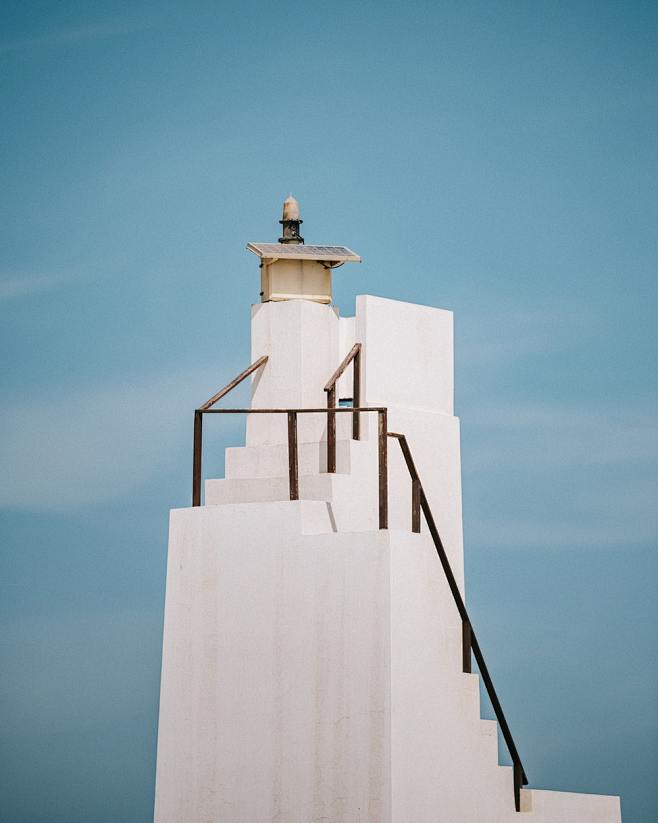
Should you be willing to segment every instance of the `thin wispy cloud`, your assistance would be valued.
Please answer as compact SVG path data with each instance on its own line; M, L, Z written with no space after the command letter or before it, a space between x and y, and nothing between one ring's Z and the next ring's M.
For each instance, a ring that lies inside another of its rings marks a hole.
M154 23L153 18L141 18L132 17L124 19L110 20L105 22L54 29L41 33L0 43L0 55L51 47L66 47L96 40L130 34L142 31L151 27Z
M0 302L31 296L31 295L55 289L67 282L70 278L64 275L16 275L0 277Z
M9 617L3 620L3 633L6 643L8 637L14 649L26 644L39 651L36 660L47 661L51 675L46 682L28 667L17 667L11 682L6 685L3 697L12 707L14 722L23 727L52 732L53 728L66 729L84 727L97 721L108 713L108 705L94 685L101 669L104 678L112 678L114 698L122 702L128 711L142 708L146 697L133 687L143 669L144 648L155 641L159 630L159 620L146 612L119 608L115 606L111 611L102 608L88 609L83 618L71 613ZM85 649L85 665L75 664L79 648ZM120 675L116 674L116 659L121 660L126 669ZM67 642L54 648L53 642L59 644L65 637Z
M658 430L652 409L642 404L594 404L589 405L502 403L489 401L462 420L464 486L474 506L466 515L466 532L479 545L491 548L556 548L571 549L639 545L655 540L658 535L656 497L658 490Z
M456 358L462 373L464 385L469 383L468 375L471 370L490 370L492 366L504 369L519 360L552 352L561 352L583 344L602 333L603 320L588 307L573 300L569 302L556 300L549 304L545 301L536 306L500 306L489 302L486 313L461 319L456 349Z
M658 537L658 520L655 503L658 485L658 432L653 405L640 398L587 398L579 391L577 400L569 401L569 394L576 386L573 375L558 399L541 399L532 388L528 394L518 379L518 368L530 374L534 368L551 368L555 374L555 364L567 364L587 351L598 351L599 341L609 333L608 323L596 310L571 299L567 301L558 299L535 306L490 305L487 314L471 316L457 341L458 410L461 420L467 542L478 547L496 549L579 549L647 544Z
M469 413L462 425L479 438L497 444L504 438L508 447L515 442L523 448L513 449L519 452L524 466L541 454L542 465L559 467L574 464L596 466L611 466L619 463L642 462L652 463L658 459L658 429L653 408L641 403L625 405L593 402L585 405L575 405L564 402L542 403L485 401ZM480 467L487 462L486 452L478 451L476 462ZM495 446L495 463L500 464L499 448Z
M581 519L564 517L554 511L541 518L524 520L473 516L467 520L465 531L467 543L492 551L520 550L527 551L563 550L570 551L608 549L626 549L647 544L656 540L656 522L639 520L629 532L628 521L622 508L618 518L589 523Z
M177 460L182 450L190 450L192 410L240 369L227 366L222 375L213 366L204 367L197 364L191 368L101 385L88 386L68 395L51 395L42 406L31 401L17 402L6 408L0 420L0 506L38 510L66 510L111 500L141 486L160 472L171 470L179 473Z

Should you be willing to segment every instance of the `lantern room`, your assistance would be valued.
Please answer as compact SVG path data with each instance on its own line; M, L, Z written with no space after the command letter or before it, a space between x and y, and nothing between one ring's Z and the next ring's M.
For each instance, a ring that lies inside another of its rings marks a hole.
M328 245L306 245L300 233L301 218L297 201L291 195L284 203L282 220L283 234L278 243L247 243L247 249L260 257L261 279L261 302L301 299L327 304L332 303L332 270L348 262L361 262L361 258L347 247Z

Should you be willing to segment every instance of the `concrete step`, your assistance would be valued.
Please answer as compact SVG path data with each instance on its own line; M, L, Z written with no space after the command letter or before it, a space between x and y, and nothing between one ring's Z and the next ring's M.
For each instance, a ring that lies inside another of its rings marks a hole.
M211 506L238 503L289 501L289 477L282 477L211 479L205 481L205 506ZM299 500L330 501L333 496L333 476L328 474L299 476Z
M542 823L621 823L620 797L614 796L585 794L531 789L521 789L521 812L532 812L532 819Z
M481 742L481 751L483 756L489 762L497 765L499 753L498 748L498 724L496 720L480 719L480 725L479 723Z
M288 470L288 448L286 443L241 447L230 447L225 450L225 474L227 479L270 478L284 476ZM327 441L298 443L298 470L300 476L314 474L326 473L327 465ZM354 444L358 449L359 442L350 440L338 440L336 446L336 467L338 473L350 473L352 469Z
M462 683L459 695L459 704L460 712L465 716L480 717L481 704L480 697L480 679L478 673L462 673L461 677ZM455 631L451 637L450 650L450 655L455 661L454 666L461 666L461 631ZM452 648L454 645L454 653Z
M245 533L257 535L264 548L274 533L279 537L287 534L293 544L302 535L325 535L335 532L335 525L329 504L324 501L306 500L290 501L281 501L228 503L224 505L208 505L171 510L170 535L176 535L175 540L187 540L190 532L222 534L221 545L240 545L241 535Z

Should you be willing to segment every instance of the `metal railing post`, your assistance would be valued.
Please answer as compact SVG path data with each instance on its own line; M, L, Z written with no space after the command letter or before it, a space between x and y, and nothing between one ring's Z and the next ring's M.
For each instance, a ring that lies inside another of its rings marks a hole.
M462 622L462 671L465 673L471 673L472 669L471 650L471 639L472 631L470 621L463 619Z
M388 478L387 455L387 413L385 409L378 412L378 456L379 478L379 530L388 529Z
M513 763L514 796L516 812L520 812L520 793L522 785L524 785L524 776L522 764L516 758Z
M422 485L411 454L407 441L406 436L402 434L390 432L387 436L397 439L399 444L412 481L411 499L412 511L411 524L412 532L416 533L420 533L421 529L421 499Z
M329 411L327 417L327 473L336 473L336 414ZM327 391L327 408L330 410L336 408L336 388L335 384L331 389Z
M194 425L193 460L192 506L197 507L201 505L202 463L202 414L211 409L214 404L228 393L256 370L267 363L269 356L262 356L198 408L195 410Z
M293 411L287 412L288 426L288 447L289 469L289 480L290 500L299 500L298 460L297 437L297 413Z
M421 528L420 490L421 492L420 482L418 478L414 478L412 481L412 532L420 534Z
M354 407L359 408L361 404L360 402L361 384L361 348L359 347L353 359L353 396L352 403ZM360 440L360 414L358 411L353 413L352 430L352 439L356 440Z
M202 412L199 410L195 410L194 417L193 461L193 477L192 500L192 506L196 507L201 505L201 488L202 466Z
M345 357L337 369L323 388L327 395L327 407L329 411L327 423L327 472L336 473L336 415L331 410L336 408L336 394L338 381L351 362L353 366L353 390L352 405L356 408L360 408L360 387L361 381L360 364L361 343L356 343ZM360 414L357 410L352 415L352 439L360 440Z

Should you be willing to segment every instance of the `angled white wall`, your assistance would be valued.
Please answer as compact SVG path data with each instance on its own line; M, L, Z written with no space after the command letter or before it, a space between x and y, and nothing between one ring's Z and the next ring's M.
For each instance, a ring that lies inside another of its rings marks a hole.
M388 407L388 430L406 435L456 578L463 592L463 551L459 420L453 414L454 379L453 316L450 311L371 296L358 296L356 304L355 336L364 343L364 379L365 405ZM397 444L391 443L389 447L390 472L389 485L390 528L408 529L410 521L411 491L408 473Z

